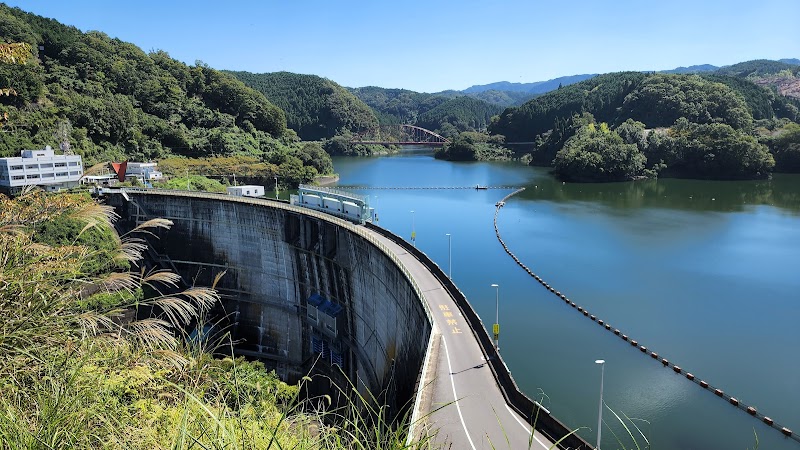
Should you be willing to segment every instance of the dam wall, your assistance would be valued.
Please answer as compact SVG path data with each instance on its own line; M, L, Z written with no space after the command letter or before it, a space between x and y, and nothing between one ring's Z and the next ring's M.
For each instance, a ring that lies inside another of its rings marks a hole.
M337 218L274 201L203 193L125 189L124 193L107 193L106 198L121 217L117 227L123 233L151 218L166 218L174 223L171 229L157 231L157 239L149 238L151 258L178 272L187 285L210 286L216 275L225 272L216 288L223 297L217 316L224 318L236 342L235 353L262 361L286 381L294 382L309 373L323 373L346 390L348 378L363 395L367 390L391 407L411 402L431 332L431 318L418 287L391 253L359 227Z

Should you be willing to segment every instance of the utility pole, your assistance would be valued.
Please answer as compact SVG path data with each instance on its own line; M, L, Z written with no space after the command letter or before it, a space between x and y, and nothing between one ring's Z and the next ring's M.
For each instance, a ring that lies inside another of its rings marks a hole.
M600 393L599 410L598 419L597 440L596 449L600 450L601 439L602 423L603 400L604 368L605 360L600 359L595 361L595 363L601 365L601 378Z
M499 352L499 284L491 284L492 287L496 288L496 320L493 326L493 332L495 343L495 348L496 352Z

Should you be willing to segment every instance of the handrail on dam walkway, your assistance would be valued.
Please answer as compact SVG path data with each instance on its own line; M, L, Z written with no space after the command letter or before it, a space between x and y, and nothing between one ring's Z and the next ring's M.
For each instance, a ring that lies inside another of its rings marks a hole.
M526 419L530 425L554 442L559 442L559 448L582 449L592 449L591 445L567 427L536 402L524 394L518 387L502 357L495 347L482 321L465 296L439 266L435 263L424 253L397 235L372 223L366 223L365 227L386 237L400 246L420 261L439 281L453 299L468 322L507 404L518 414Z

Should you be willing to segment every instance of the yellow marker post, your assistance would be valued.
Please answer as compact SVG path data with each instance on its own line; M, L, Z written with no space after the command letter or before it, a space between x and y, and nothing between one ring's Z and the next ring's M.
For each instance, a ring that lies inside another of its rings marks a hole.
M495 341L497 341L499 337L499 325L500 324L497 323L493 324L493 332Z

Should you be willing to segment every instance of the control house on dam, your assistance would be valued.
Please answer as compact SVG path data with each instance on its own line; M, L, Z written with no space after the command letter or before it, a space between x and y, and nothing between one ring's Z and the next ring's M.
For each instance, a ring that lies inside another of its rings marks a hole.
M225 271L216 288L224 298L215 314L227 325L235 344L235 353L263 361L268 369L274 369L281 378L291 383L308 374L324 373L340 386L347 386L346 376L362 394L368 390L395 411L411 400L431 332L431 320L419 290L392 254L356 225L336 217L275 201L203 193L124 190L105 193L106 200L121 217L117 225L123 233L150 219L163 218L174 222L172 229L156 231L157 239L149 237L149 264L178 272L186 285L211 285L216 275ZM315 377L318 390L329 390L324 378Z

